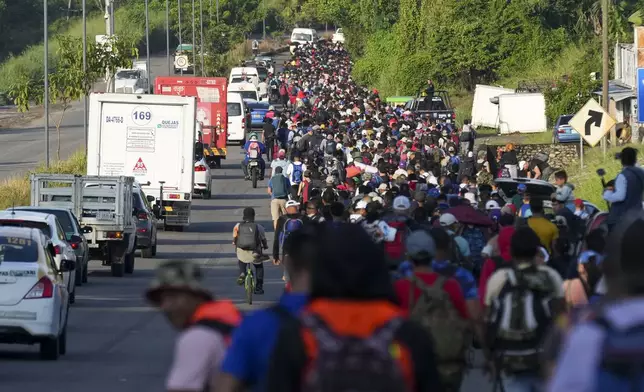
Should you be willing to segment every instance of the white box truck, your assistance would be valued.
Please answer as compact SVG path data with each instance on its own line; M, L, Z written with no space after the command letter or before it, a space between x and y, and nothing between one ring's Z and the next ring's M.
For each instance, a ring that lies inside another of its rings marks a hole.
M518 93L514 94L503 94L498 97L499 113L499 134L524 133L533 133L544 132L547 130L546 107L545 98L543 94L539 93Z
M158 218L163 221L164 229L181 231L190 224L192 196L194 184L195 133L196 123L196 98L164 95L110 94L98 93L90 95L88 133L88 149L87 174L99 176L133 176L146 194Z

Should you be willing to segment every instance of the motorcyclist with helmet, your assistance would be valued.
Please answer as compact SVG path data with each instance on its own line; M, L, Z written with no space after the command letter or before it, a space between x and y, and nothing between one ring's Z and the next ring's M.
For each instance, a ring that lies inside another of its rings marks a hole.
M263 143L258 140L257 134L251 133L248 140L244 145L243 149L245 153L245 157L241 164L244 175L246 180L250 180L248 169L248 163L250 159L254 159L259 162L260 170L260 180L264 180L265 168L265 162L262 156L264 154L266 154L266 147Z

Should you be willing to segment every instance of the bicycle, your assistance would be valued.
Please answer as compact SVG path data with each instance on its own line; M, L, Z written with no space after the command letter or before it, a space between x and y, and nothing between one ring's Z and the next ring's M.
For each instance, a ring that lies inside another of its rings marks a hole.
M252 305L252 301L255 288L255 279L252 270L252 263L246 263L246 274L244 284L246 295L247 304Z

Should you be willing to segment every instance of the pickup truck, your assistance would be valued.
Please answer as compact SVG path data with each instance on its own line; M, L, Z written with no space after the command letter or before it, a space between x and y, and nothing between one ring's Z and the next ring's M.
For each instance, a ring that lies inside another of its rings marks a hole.
M426 97L420 96L406 103L404 107L405 110L409 110L420 116L426 116L433 120L442 121L449 123L455 122L456 114L452 107L448 92L443 90L436 90L430 102L426 102Z
M133 205L134 178L122 176L115 177L63 175L59 174L32 174L30 178L31 190L31 206L63 208L72 211L79 221L83 233L87 240L90 252L90 258L102 260L104 265L110 266L112 276L121 277L126 273L133 273L134 269L136 242L136 217L138 213Z

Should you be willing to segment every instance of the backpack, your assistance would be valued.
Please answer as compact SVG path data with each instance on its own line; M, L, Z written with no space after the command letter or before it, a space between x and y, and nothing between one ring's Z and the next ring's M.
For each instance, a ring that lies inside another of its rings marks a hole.
M466 258L461 251L455 239L457 235L453 234L450 234L451 243L450 244L450 253L451 251L450 261L456 265L461 267L471 272L473 271L474 265L469 261Z
M413 373L410 361L395 358L394 343L395 335L405 321L399 317L391 318L367 337L345 336L333 331L319 315L305 312L296 318L283 309L277 312L281 320L281 326L274 355L279 356L279 361L273 361L271 367L283 360L298 361L295 365L306 363L298 390L316 392L376 392L407 391L406 385L411 386L406 376ZM273 379L279 378L278 373L269 368L267 386L268 391L278 390ZM292 341L295 336L298 342Z
M293 164L293 173L292 171L293 184L296 185L300 184L303 178L303 175L302 164Z
M327 140L325 147L325 154L328 155L332 155L335 153L336 149L336 147L335 142Z
M471 139L472 133L468 131L469 132L462 132L460 136L460 141L463 142L469 142Z
M405 255L405 242L406 238L410 231L406 223L401 221L393 221L388 223L388 225L393 228L397 230L393 241L389 242L385 242L385 253L388 258L391 262L397 262L402 260Z
M324 139L321 137L317 136L313 136L309 141L308 150L309 151L313 152L320 151L321 144Z
M627 328L618 328L601 313L594 322L604 330L605 335L601 352L601 361L595 390L616 392L627 391L644 391L644 325L640 324Z
M460 164L460 160L457 155L450 157L448 161L448 171L455 174L458 173Z
M247 152L249 158L254 159L260 157L261 153L260 147L258 142L254 141L250 143L248 147Z
M270 181L271 183L271 187L273 194L273 198L287 198L289 191L286 185L286 177L281 173L273 176Z
M490 307L490 315L488 333L488 342L504 371L512 373L538 370L540 366L541 344L551 324L552 318L548 303L553 297L555 290L553 283L546 271L540 270L535 265L521 270L509 265L503 269L507 275L506 282L498 296L494 300Z
M250 251L256 249L259 241L257 224L253 222L244 222L239 225L238 230L236 244L237 248Z
M303 226L303 221L298 218L290 218L285 221L281 234L280 232L279 240L280 248L283 248L284 243L286 239L293 232L299 229Z
M465 354L471 342L468 322L462 318L454 306L448 293L444 289L444 285L450 278L440 274L435 282L430 286L413 274L410 279L409 318L423 327L433 340L438 370L445 384L452 384L452 380L456 381L460 379L466 364ZM415 288L420 289L421 293L419 299L415 299Z

